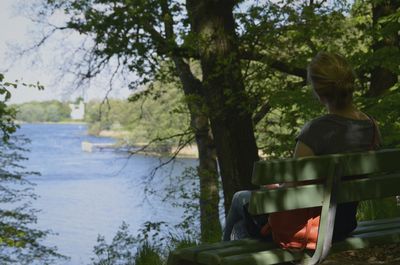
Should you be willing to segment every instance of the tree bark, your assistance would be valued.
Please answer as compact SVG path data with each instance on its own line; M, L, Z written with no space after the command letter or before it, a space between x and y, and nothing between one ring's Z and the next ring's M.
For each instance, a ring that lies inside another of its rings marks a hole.
M187 0L186 5L194 34L196 35L203 76L203 89L208 111L217 154L219 167L223 185L225 213L228 212L234 192L245 189L252 189L251 178L254 162L258 160L258 153L253 130L252 117L244 86L238 50L238 42L235 30L235 22L233 16L234 0Z
M219 216L219 194L218 171L214 143L211 135L208 117L202 111L202 102L200 94L202 85L200 80L194 77L188 64L181 58L173 57L173 60L182 84L185 96L189 97L187 104L190 112L191 126L195 133L195 137L198 149L199 163L197 170L200 182L200 212L201 242L217 242L221 240L222 231Z
M200 185L200 196L199 200L200 208L200 220L201 242L215 242L220 241L222 234L221 225L219 217L219 196L218 171L214 145L210 132L210 128L207 115L204 113L200 94L201 90L201 81L196 78L192 72L189 64L185 62L182 58L173 52L168 53L174 64L182 85L183 91L187 99L187 105L190 113L191 127L195 133L195 137L198 149L199 163L197 169ZM167 43L171 43L174 47L178 47L175 36L173 26L174 22L169 8L169 4L167 0L162 0L161 5L163 16L165 32Z
M388 89L394 85L398 82L398 75L383 66L378 66L371 70L371 76L370 87L367 93L367 96L374 97L380 96ZM395 13L400 6L400 2L397 0L390 0L388 1L381 1L377 4L373 4L372 9L372 13L373 25L376 29L380 18ZM391 34L383 37L382 40L375 40L372 46L373 51L377 52L381 49L387 47L399 47L399 43L400 39L397 32L394 32Z

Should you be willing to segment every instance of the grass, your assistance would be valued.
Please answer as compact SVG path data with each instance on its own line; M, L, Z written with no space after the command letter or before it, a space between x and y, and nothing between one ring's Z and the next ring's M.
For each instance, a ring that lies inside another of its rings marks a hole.
M357 218L360 221L369 220L373 220L387 218L400 217L400 208L397 204L396 197L390 197L388 198L380 199L376 200L372 200L364 201L360 202L358 209Z
M165 259L164 259L160 253L161 253L161 251L147 242L146 242L139 246L139 247L136 254L134 258L134 264L137 265L162 265L166 263Z

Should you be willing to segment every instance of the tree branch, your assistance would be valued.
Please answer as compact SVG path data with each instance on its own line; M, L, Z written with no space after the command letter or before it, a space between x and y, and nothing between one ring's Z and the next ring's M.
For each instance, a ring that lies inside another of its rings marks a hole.
M160 0L162 13L162 18L164 25L165 34L166 34L167 41L175 43L175 36L173 28L174 23L173 18L170 11L168 4L168 0L162 0L161 2Z
M178 74L182 82L185 95L201 95L201 90L202 84L200 80L196 77L195 76L191 70L189 64L184 61L185 60L177 56L174 56L172 59L174 62L177 69Z
M300 77L306 80L307 78L307 70L303 68L296 67L281 61L274 59L271 58L266 55L261 53L253 52L246 50L241 50L240 53L240 58L245 60L249 60L256 61L267 64L271 67L281 72L292 75Z
M162 142L166 140L175 138L179 137L178 145L169 158L165 161L160 161L159 165L152 169L151 172L148 177L147 182L150 183L159 169L175 160L179 154L181 150L189 144L194 140L194 137L193 132L191 128L188 128L187 130L181 133L176 134L165 137L159 137L152 139L149 143L144 146L134 150L128 150L128 157L127 162L134 154L139 154L147 150L153 144L158 142ZM126 165L119 171L120 173L122 170Z
M177 149L173 152L171 157L166 161L162 162L152 170L151 175L153 177L159 169L166 165L175 160L182 149L192 142L195 138L196 137L192 136L185 140L183 140L183 137L180 138L179 143Z
M164 137L158 137L154 138L151 140L145 145L141 147L134 150L128 150L129 156L129 157L136 154L140 154L142 152L146 151L149 147L155 143L160 142L164 142L162 141L173 139L178 137L180 138L179 142L182 142L182 139L186 136L188 136L192 134L192 130L189 128L183 132L172 135L171 135ZM184 146L182 147L179 145L177 150L179 150L178 153ZM192 137L189 139L193 139Z
M265 116L271 110L271 106L268 101L254 114L252 121L253 119L253 123L255 127Z

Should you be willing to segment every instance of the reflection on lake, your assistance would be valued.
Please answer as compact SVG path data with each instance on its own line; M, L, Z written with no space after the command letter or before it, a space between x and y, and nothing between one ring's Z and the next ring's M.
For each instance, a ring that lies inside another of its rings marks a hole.
M62 254L70 256L71 260L61 264L76 265L89 263L98 234L104 235L109 242L123 221L130 225L130 231L136 232L144 221L165 221L174 224L178 223L182 214L182 210L174 208L167 204L161 202L163 188L168 181L167 177L172 171L172 176L177 175L187 166L195 166L197 162L193 159L178 159L173 166L169 165L158 172L153 181L154 185L160 190L158 197L153 196L144 201L144 179L154 167L160 163L160 158L137 155L127 158L126 154L109 151L105 151L89 153L81 151L81 142L85 141L101 143L113 141L109 138L99 138L86 135L86 127L82 125L36 124L24 124L18 132L31 139L29 158L24 164L28 170L41 172L41 176L32 177L33 182L37 184L35 188L36 194L41 197L34 203L34 207L41 210L38 216L38 226L43 229L50 229L59 235L49 235L48 240L49 244L57 246Z

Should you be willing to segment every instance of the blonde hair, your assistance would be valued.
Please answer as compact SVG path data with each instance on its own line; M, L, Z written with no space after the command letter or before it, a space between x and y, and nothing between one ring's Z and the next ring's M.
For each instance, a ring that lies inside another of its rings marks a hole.
M337 109L342 109L352 103L354 87L355 75L353 70L344 57L337 53L319 52L312 60L307 69L308 79L318 96L328 101L328 103Z

